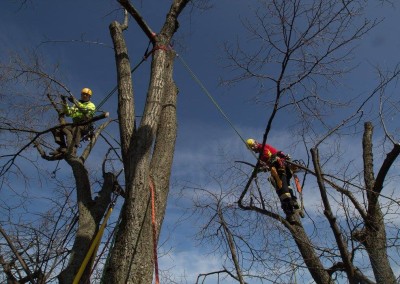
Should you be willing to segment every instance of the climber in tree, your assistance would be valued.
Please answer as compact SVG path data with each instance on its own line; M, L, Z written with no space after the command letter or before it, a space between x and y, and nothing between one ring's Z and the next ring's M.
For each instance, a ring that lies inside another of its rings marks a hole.
M285 214L290 215L294 213L294 211L300 208L297 202L297 197L294 195L293 190L290 186L290 181L292 177L292 173L286 161L290 160L290 156L276 149L270 145L266 144L265 143L264 147L254 139L247 139L246 143L249 148L256 153L261 153L260 159L262 167L266 167L271 173L272 178L271 182L275 188L281 202L281 206L285 213Z
M68 147L76 148L79 146L81 138L88 133L92 126L90 123L82 124L84 122L93 118L96 108L94 104L90 101L92 94L92 90L88 88L83 88L81 91L81 98L78 102L74 97L70 97L62 96L63 106L63 113L68 116L72 118L74 125L70 125L59 128L56 129L52 132L56 143L59 145L59 148L53 152L49 154L54 155L62 154L67 152ZM72 103L72 106L69 106L66 100Z

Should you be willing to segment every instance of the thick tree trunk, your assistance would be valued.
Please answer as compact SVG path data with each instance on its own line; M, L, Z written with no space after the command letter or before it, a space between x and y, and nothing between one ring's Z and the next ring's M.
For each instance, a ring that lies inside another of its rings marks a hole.
M158 233L160 232L161 226L164 218L169 190L169 184L173 159L175 148L175 144L177 133L177 120L176 111L178 90L173 80L173 61L175 57L175 53L172 50L167 53L167 63L165 71L165 77L164 100L155 143L154 149L150 166L151 176L156 183L155 187L156 191L157 223Z
M314 280L318 284L327 284L334 283L331 277L327 271L323 266L320 259L315 253L314 245L311 242L307 234L301 224L299 220L297 222L293 222L289 227L291 233L294 239L301 254L308 269Z
M172 4L161 32L157 35L153 34L129 1L120 0L121 5L133 16L143 30L150 38L154 46L149 87L144 112L137 131L132 125L133 109L133 95L130 77L126 71L124 76L119 74L118 80L119 88L119 114L122 145L122 152L125 172L126 198L121 214L121 221L114 246L111 252L108 265L105 269L104 276L105 283L126 283L143 284L151 283L154 269L153 244L151 220L150 184L155 186L157 208L156 225L158 234L164 217L169 187L169 181L176 136L176 105L177 89L172 79L172 72L174 52L169 49L170 40L178 27L177 17L190 0L175 0ZM122 29L118 27L118 22L110 25L110 31L113 39L118 72L130 70L130 66L125 44L122 35Z
M298 214L294 214L294 215L290 217L290 222L284 219L280 216L267 210L256 207L241 207L247 210L253 210L257 212L268 216L280 222L288 229L294 240L304 261L306 266L314 280L316 284L327 284L334 283L332 278L329 273L327 269L325 269L320 258L315 252L315 247L308 236L302 225Z
M165 210L169 186L169 180L176 134L176 100L177 90L172 80L173 51L158 50L154 54L152 64L152 74L144 114L139 127L132 137L133 141L129 145L128 157L123 160L127 162L125 169L130 169L125 175L127 180L126 191L126 200L122 212L122 221L116 238L116 242L110 258L110 262L105 274L105 283L150 283L153 275L153 246L151 220L150 195L150 182L154 183L157 196L157 229L159 233ZM155 137L157 138L153 154L151 148Z
M396 145L383 164L376 180L374 179L373 164L372 140L373 128L372 123L368 122L364 124L363 149L364 173L364 179L367 191L368 208L367 212L367 216L365 220L365 228L355 234L356 239L364 245L366 250L367 250L376 281L379 284L392 284L396 283L396 279L391 267L387 254L386 243L387 241L384 220L378 199L380 192L383 187L384 176L390 167L391 163L398 155L399 151Z
M58 277L60 284L68 284L72 283L86 255L99 228L103 216L111 200L111 195L114 185L115 178L113 174L105 174L103 187L96 201L93 201L91 192L91 188L89 180L89 175L81 159L77 157L70 157L65 159L72 168L76 184L79 217L76 237L71 252L68 264L65 270L62 271ZM93 256L81 278L81 284L90 277L91 264L94 257Z
M393 272L388 258L386 246L386 242L387 242L383 216L378 202L376 210L373 217L371 215L371 224L368 224L365 229L365 238L363 243L368 253L373 271L374 271L375 279L377 284L393 284L398 283Z

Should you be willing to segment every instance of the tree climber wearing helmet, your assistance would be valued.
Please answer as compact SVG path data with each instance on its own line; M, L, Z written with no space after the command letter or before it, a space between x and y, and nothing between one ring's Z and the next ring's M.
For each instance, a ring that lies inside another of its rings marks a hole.
M290 186L290 180L292 177L292 173L285 160L290 160L290 156L285 154L281 151L279 151L270 145L266 144L262 148L262 144L253 139L249 139L245 142L249 148L256 153L262 153L260 158L262 165L265 165L271 172L272 177L271 182L275 188L281 202L281 206L285 213L285 214L289 215L294 213L294 211L300 208L297 202L297 197L294 195L293 190Z
M90 101L92 94L92 90L88 88L83 88L81 91L81 98L78 102L74 97L70 97L62 96L63 106L63 111L67 116L71 117L74 123L81 123L94 117L96 106ZM70 147L72 143L75 148L79 146L80 141L83 136L88 133L91 127L90 123L86 124L80 125L71 125L56 129L52 132L56 143L60 146L56 151L50 153L51 155L55 155L67 152L67 146ZM66 101L66 100L68 99L72 104L70 107Z

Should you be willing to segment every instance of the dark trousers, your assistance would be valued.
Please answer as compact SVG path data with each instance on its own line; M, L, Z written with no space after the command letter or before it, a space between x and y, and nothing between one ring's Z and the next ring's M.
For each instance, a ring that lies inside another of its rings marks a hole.
M55 142L62 148L66 148L71 146L72 144L72 147L78 147L83 136L87 134L90 128L90 126L89 125L85 125L77 126L68 125L54 130L52 132Z
M272 180L271 181L281 202L281 206L286 214L292 214L294 211L294 209L299 209L299 205L298 205L296 196L295 196L293 191L290 186L290 180L292 177L292 173L286 164L280 163L273 163L270 169L271 169Z

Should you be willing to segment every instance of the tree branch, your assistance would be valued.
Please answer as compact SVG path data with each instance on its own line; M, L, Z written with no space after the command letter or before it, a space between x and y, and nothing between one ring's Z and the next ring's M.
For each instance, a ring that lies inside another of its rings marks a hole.
M13 245L12 241L6 233L1 225L0 226L0 232L3 236L7 243L10 248L21 264L22 267L32 283L34 283L34 279L30 270L29 269L29 268L24 260L18 252L14 245Z
M373 189L374 194L371 199L370 204L376 203L379 196L383 188L383 184L385 180L386 176L390 169L393 163L397 158L400 154L400 144L398 143L393 145L393 149L388 153L377 175Z
M342 260L343 260L346 273L348 275L348 279L350 283L354 283L354 268L348 251L340 229L332 212L324 183L322 178L322 174L318 156L318 148L312 148L311 150L312 158L317 176L317 180L321 195L322 200L324 205L324 213L327 218L329 222L341 255Z
M125 9L135 20L139 26L150 40L151 40L154 45L155 43L155 35L156 35L147 24L140 14L138 10L133 6L129 0L118 0L118 1Z

